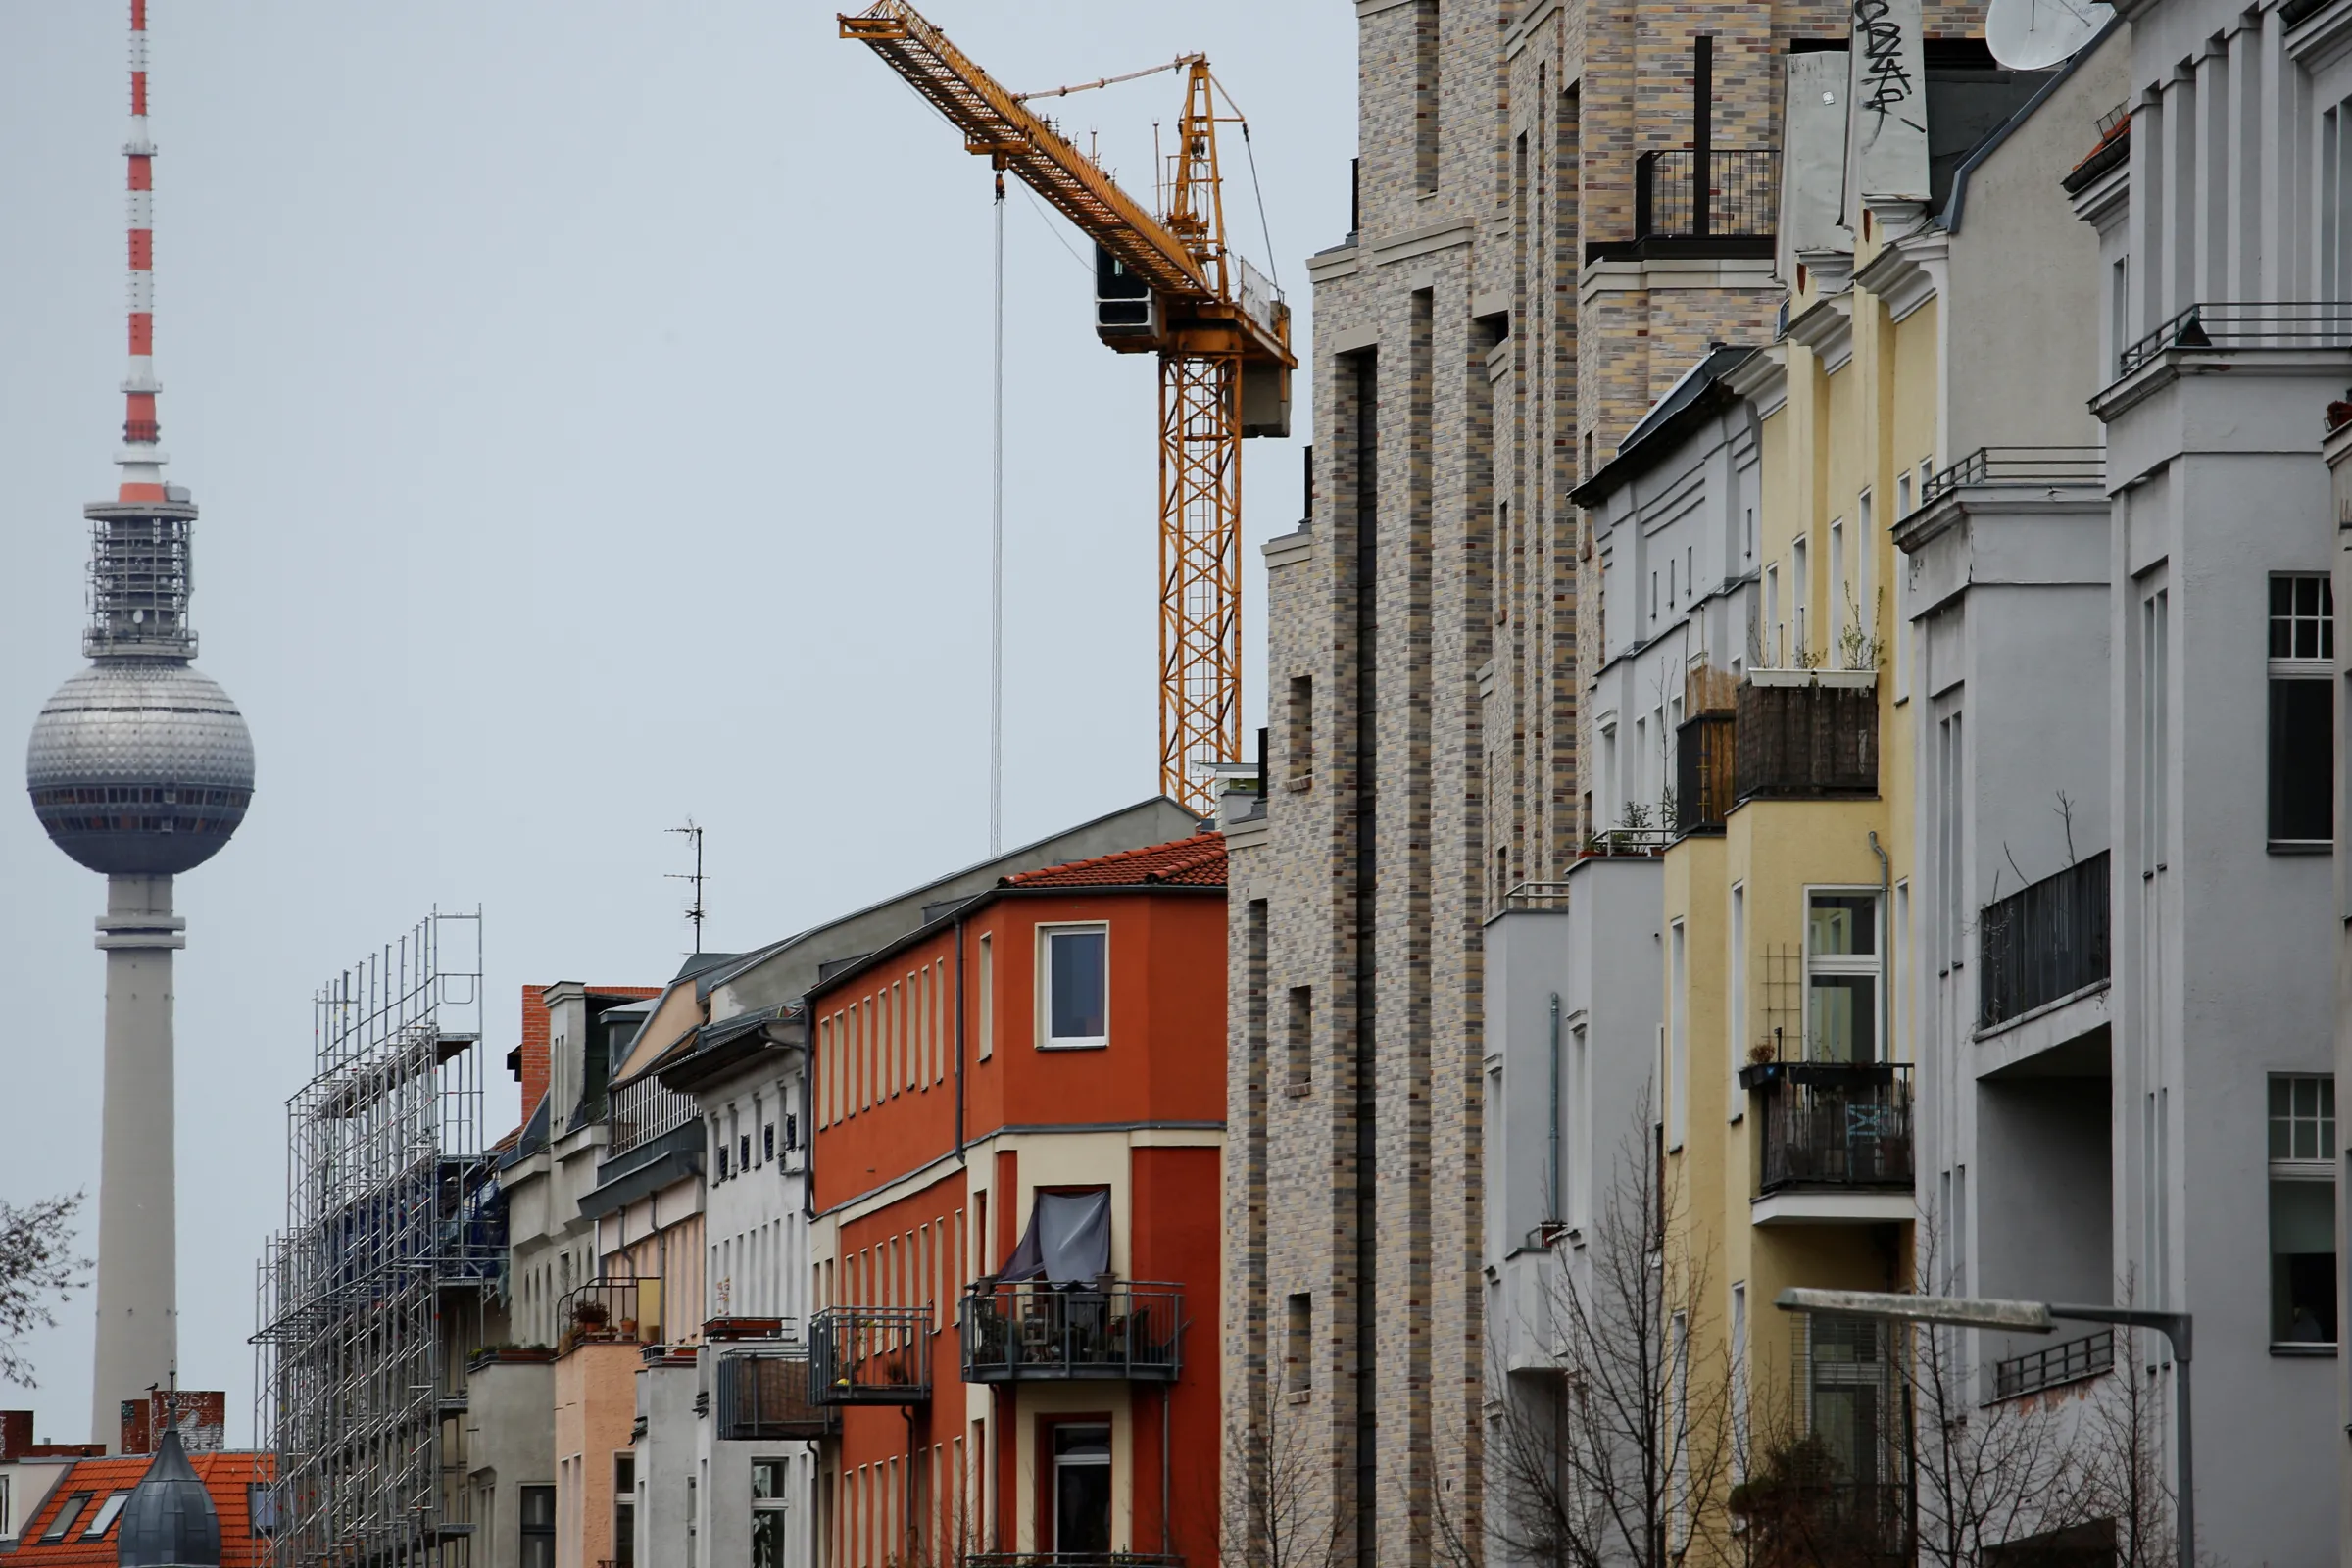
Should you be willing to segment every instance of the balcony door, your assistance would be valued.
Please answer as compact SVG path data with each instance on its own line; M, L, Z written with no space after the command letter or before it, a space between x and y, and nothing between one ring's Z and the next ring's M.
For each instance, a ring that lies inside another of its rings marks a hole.
M1048 1429L1051 1447L1051 1513L1053 1539L1050 1549L1060 1554L1107 1554L1110 1549L1111 1477L1109 1425L1102 1422L1058 1423Z
M1861 1065L1881 1060L1879 1027L1882 969L1879 899L1875 892L1815 890L1809 893L1806 934L1806 1021L1807 1058L1812 1061Z

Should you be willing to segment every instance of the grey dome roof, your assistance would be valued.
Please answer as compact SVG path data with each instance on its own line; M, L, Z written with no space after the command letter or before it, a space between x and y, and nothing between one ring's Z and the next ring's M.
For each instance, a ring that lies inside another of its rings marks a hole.
M169 660L107 660L70 677L46 704L34 725L27 750L26 786L43 826L60 848L87 868L107 874L167 875L190 870L219 851L243 819L255 781L251 735L237 708L217 683L185 663Z
M118 1534L118 1568L220 1568L222 1550L219 1517L211 1496L186 1460L177 1430L167 1428L151 1464L122 1509Z

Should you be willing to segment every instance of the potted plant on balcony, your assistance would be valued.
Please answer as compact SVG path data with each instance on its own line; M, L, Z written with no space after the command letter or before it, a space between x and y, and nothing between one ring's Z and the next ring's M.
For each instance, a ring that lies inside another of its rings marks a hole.
M578 1301L574 1308L574 1321L584 1333L592 1334L602 1331L610 1321L610 1310L603 1301L590 1298Z

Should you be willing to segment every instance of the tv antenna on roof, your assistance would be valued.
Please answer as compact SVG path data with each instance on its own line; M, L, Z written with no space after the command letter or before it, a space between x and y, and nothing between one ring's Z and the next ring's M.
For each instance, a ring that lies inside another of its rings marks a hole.
M690 903L685 911L694 928L694 955L703 953L703 931L707 911L704 900L703 839L705 830L689 817L683 826L664 830L687 837L691 842L693 857L693 869L691 873L665 873L665 879L689 881L692 891Z

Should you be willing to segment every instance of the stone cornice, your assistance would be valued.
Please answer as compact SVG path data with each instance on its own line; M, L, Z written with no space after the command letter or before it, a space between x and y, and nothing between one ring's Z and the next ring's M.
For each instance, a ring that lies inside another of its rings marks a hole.
M1854 274L1852 283L1877 297L1887 306L1891 319L1900 322L1939 292L1942 265L1949 255L1949 239L1939 230L1927 230L1888 243L1869 265Z
M1787 352L1785 345L1777 343L1759 350L1724 376L1725 384L1736 396L1752 403L1759 418L1769 417L1785 407L1788 395Z
M1822 363L1825 371L1832 372L1843 368L1852 356L1851 299L1849 294L1840 293L1821 299L1790 321L1787 337L1810 349Z

